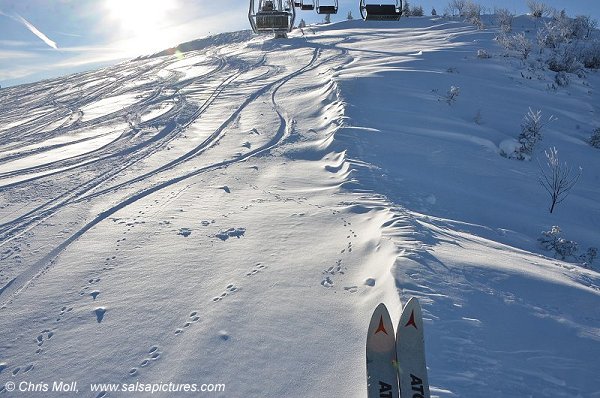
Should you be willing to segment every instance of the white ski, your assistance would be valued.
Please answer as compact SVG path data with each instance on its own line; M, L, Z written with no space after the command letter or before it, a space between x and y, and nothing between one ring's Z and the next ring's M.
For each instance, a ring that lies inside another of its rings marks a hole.
M397 378L395 336L392 322L388 311L385 305L382 303L378 305L373 314L369 325L366 348L367 385L368 393L368 398L399 398L398 382Z
M408 301L403 310L398 326L396 340L396 351L398 367L398 376L400 392L402 398L430 398L430 395L425 356L423 324L421 308L417 299L413 297Z

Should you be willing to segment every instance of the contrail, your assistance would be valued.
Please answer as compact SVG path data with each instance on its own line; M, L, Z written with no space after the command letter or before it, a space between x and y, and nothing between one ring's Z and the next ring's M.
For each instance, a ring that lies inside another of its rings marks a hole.
M16 13L13 15L9 15L1 11L0 10L0 15L6 16L22 24L35 35L50 47L56 49L58 49L57 43L48 38L45 34L40 31L33 25L24 18Z

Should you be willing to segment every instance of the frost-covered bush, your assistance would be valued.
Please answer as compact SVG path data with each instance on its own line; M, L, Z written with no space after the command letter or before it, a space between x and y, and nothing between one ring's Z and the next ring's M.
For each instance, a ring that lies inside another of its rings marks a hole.
M561 230L559 226L554 226L548 231L543 231L541 236L538 240L543 248L548 251L554 252L554 257L564 261L570 260L581 263L584 267L591 267L591 266L598 254L598 249L594 247L589 247L585 254L577 255L579 250L578 243L571 240L564 239L561 235Z
M352 14L352 11L348 11L347 18L345 19L349 20L353 20L354 18Z
M598 249L594 247L590 247L584 255L580 256L580 260L583 264L582 265L587 268L591 268L592 264L597 256L598 254Z
M553 18L545 23L539 30L537 34L538 38L538 42L541 47L556 48L562 44L569 43L575 40L587 40L591 38L593 32L597 26L597 22L588 16L577 16L574 18L570 18L563 12L556 14Z
M542 129L550 122L554 120L553 115L546 122L542 118L542 114L541 109L535 112L530 108L525 116L521 125L521 132L517 139L518 145L514 152L515 153L504 153L506 157L522 160L530 160L537 143L542 140Z
M411 16L415 16L420 17L424 16L424 11L422 7L423 6L413 6L410 12Z
M553 18L552 20L545 22L543 26L537 31L537 38L538 44L542 47L554 49L565 43L570 42L574 36L573 35L573 27L572 20L566 16L562 16L562 13L561 16Z
M508 33L512 31L512 26L515 15L509 10L505 8L497 8L494 13L497 22L501 29L504 33Z
M462 16L466 19L465 20L474 25L479 29L483 29L484 27L481 17L483 9L481 5L474 2L470 0L467 0L464 7Z
M582 46L579 53L579 58L584 67L591 69L600 69L600 42L595 41L593 42L587 43Z
M460 93L460 88L456 86L451 86L447 93L446 98L446 102L447 100L448 104L451 104L456 101L457 98Z
M565 87L569 85L570 81L569 77L567 73L563 71L561 71L556 74L555 78L555 82L557 86L561 87Z
M298 28L302 29L306 27L306 23L304 19L301 19L298 25Z
M432 8L431 15L433 16L437 16L437 12L435 8Z
M553 147L545 151L546 161L546 168L540 164L540 174L539 181L550 197L550 203L549 212L553 213L556 205L564 201L583 173L580 166L579 171L576 175L570 166L565 162L561 163L559 158L557 149Z
M600 128L597 128L592 134L592 135L589 142L592 147L600 149Z
M559 226L554 226L548 231L543 231L541 236L538 240L543 248L548 251L553 251L555 254L555 258L559 258L561 260L565 260L570 257L575 257L575 255L578 250L578 244L575 242L561 237L561 230Z
M445 10L446 14L450 15L451 16L463 16L464 14L464 9L466 5L467 1L468 0L451 0Z
M589 39L592 33L597 27L597 21L588 16L579 15L574 18L571 23L572 27L572 33L573 37L580 39Z
M488 52L484 49L479 49L477 53L477 57L481 59L486 59L491 58L491 57Z
M547 17L551 15L552 13L552 8L545 4L546 3L536 1L534 0L528 0L527 3L531 15L536 18Z
M496 39L498 43L502 46L509 52L514 52L518 54L521 59L526 60L529 56L533 48L533 43L526 36L523 32L519 33L510 35L504 34L499 35Z
M533 152L535 145L542 140L542 128L544 125L542 121L542 114L541 110L534 112L530 107L528 112L524 118L521 127L521 132L518 138L518 141L520 145L520 154L530 156Z
M547 61L548 68L552 71L557 72L577 73L581 71L584 66L580 60L581 51L574 45L563 45L553 51Z

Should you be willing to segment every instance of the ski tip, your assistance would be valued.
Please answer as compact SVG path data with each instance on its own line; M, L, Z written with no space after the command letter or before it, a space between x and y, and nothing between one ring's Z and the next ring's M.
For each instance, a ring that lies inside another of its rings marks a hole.
M375 308L374 313L374 314L379 313L388 313L389 315L389 312L385 304L383 303L381 303Z
M378 340L387 341L386 344L392 344L395 340L395 336L394 329L389 312L385 304L381 303L375 308L370 321L368 331L368 340L374 339ZM387 340L391 340L391 343Z
M405 308L409 308L408 307L417 309L416 308L420 309L420 304L418 298L417 298L413 296L413 297L410 298L405 306Z
M397 330L397 333L400 334L408 328L413 330L422 332L423 324L421 307L419 301L416 297L411 297L408 301L404 307L402 312Z

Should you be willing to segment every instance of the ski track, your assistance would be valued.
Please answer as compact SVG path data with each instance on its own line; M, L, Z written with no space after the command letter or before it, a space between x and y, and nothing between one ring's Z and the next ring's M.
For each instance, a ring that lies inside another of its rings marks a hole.
M179 94L179 106L156 118L143 123L139 127L162 125L166 126L160 134L131 148L127 148L135 131L129 130L107 145L94 151L40 166L18 170L0 175L0 179L21 177L41 172L48 174L24 179L4 186L0 192L18 191L31 184L38 185L51 178L71 181L73 175L91 169L94 174L91 178L0 225L1 248L25 239L43 224L51 222L60 213L73 206L91 207L90 203L99 202L104 203L117 202L88 221L69 237L58 244L37 261L23 270L0 290L0 312L7 310L15 298L29 287L38 284L60 254L99 223L113 219L114 214L148 196L161 192L193 177L267 154L283 142L290 133L292 122L277 98L278 91L294 78L328 65L334 60L348 62L346 51L327 51L333 53L323 57L323 49L314 47L304 66L295 67L283 74L281 66L271 66L262 58L244 68L232 66L230 60L222 60L217 68L206 75L185 82L177 81L155 90L151 97L153 103L172 99L175 94L161 97L160 93L176 86L178 92L188 89L200 80L211 78L218 83L201 105L195 107L189 115L185 114L190 92ZM148 171L125 173L135 165L142 164L154 155L164 153L168 143L174 140L205 113L225 93L238 90L245 85L253 90L206 139L183 154ZM266 100L270 102L274 118L279 126L267 136L263 136L261 146L244 145L246 153L221 153L219 162L210 161L200 167L185 167L187 163L202 163L203 155L208 151L222 151L219 144L228 137L228 131L232 125L251 104ZM76 303L67 301L56 315L52 326L41 329L34 338L36 355L42 355L58 332L63 319L71 319ZM104 267L79 288L79 295L94 302L103 296L101 285L105 275L119 266L119 254L106 258ZM137 377L161 358L162 350L159 345L152 345L145 356L129 369L127 377ZM169 332L177 337L202 319L198 310L190 312L178 328ZM46 150L59 148L74 143L70 142L16 154L2 159L1 163L42 153ZM215 304L240 290L236 283L230 283L210 301ZM110 317L110 308L97 305L90 315L97 323L102 323L105 317ZM108 125L123 116L133 106L94 121ZM11 367L13 377L35 370L35 363ZM94 93L91 100L115 94L110 89L119 85L108 85ZM262 66L266 67L267 71L249 79L240 79L245 72ZM245 274L248 278L264 271L268 267L258 264ZM21 145L32 145L39 137L32 133ZM63 125L50 133L58 135L69 130ZM139 221L134 219L126 223L129 232ZM228 332L222 331L219 337L224 341L229 340ZM16 132L8 132L18 136L23 129L34 127L30 123ZM321 84L328 92L333 87L326 81ZM127 240L123 238L117 241L116 250ZM44 126L36 126L43 138ZM191 230L182 231L181 236L189 236ZM106 167L116 160L117 167ZM167 175L166 181L160 181L163 174ZM49 123L45 118L41 118L44 124ZM157 68L166 66L161 62ZM98 396L109 396L104 392Z
M117 192L127 186L140 182L146 182L163 171L170 170L202 154L220 141L227 128L249 104L268 94L280 125L275 134L265 145L251 150L245 154L208 165L194 171L142 189L99 214L66 240L59 244L42 258L19 275L3 288L0 296L5 300L0 307L4 310L14 296L21 292L48 269L56 257L90 229L110 216L141 199L202 173L227 166L266 153L278 145L285 137L289 129L289 122L276 100L276 95L279 89L293 78L327 64L340 55L332 55L318 62L322 50L315 48L308 64L272 82L262 86L252 94L201 144L182 156L152 171L112 187L87 195L91 191L98 189L102 184L121 174L134 164L143 160L159 149L152 147L147 154L136 150L123 150L100 160L122 156L124 151L128 152L127 161L114 168L55 198L9 222L0 225L1 247L43 222L50 219L70 204L87 203L95 198ZM226 77L211 94L204 104L175 128L171 119L180 115L171 115L160 120L172 126L162 136L168 137L167 142L199 118L224 89L244 72L240 71L235 74ZM110 94L106 89L94 93L93 99ZM73 168L87 166L85 158L91 154L82 155L84 166L78 165ZM226 62L221 64L212 74L223 70ZM263 58L248 69L264 64ZM164 140L159 138L160 148L164 147ZM270 77L274 73L266 73L263 78ZM180 81L176 86L185 87ZM256 83L255 79L251 79L249 83ZM92 159L91 163L99 162ZM194 80L185 83L191 84ZM59 175L65 172L60 170ZM161 62L160 67L165 67ZM152 99L156 100L157 94ZM175 134L170 133L177 130Z

